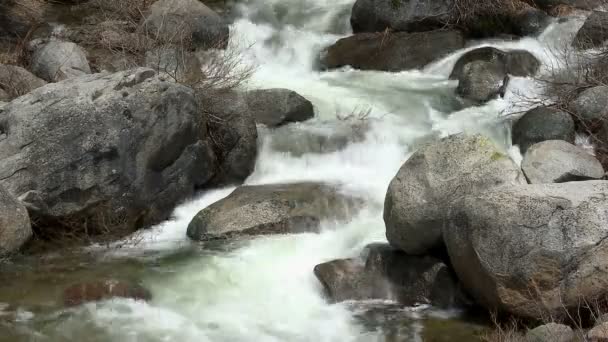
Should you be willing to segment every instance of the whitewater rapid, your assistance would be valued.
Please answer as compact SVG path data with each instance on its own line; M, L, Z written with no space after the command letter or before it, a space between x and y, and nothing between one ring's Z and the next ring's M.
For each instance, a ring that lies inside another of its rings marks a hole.
M260 151L255 170L245 184L264 184L309 181L322 181L337 185L343 192L365 198L367 204L347 222L322 222L322 233L264 237L242 243L226 250L202 252L173 264L165 271L152 272L142 280L153 293L153 300L147 303L124 300L87 304L68 313L58 312L51 319L57 322L45 331L46 336L60 336L70 341L86 335L89 341L195 341L318 342L385 341L382 332L363 327L347 304L327 304L322 289L312 272L314 265L333 259L357 256L368 243L385 241L382 213L385 193L390 181L404 161L421 143L461 131L486 133L517 158L517 150L512 148L508 126L503 123L505 115L525 109L514 105L522 94L534 97L540 86L530 79L518 78L511 82L505 98L492 101L483 106L457 110L454 90L457 84L446 79L458 57L472 47L489 45L504 49L527 49L543 62L543 72L547 72L560 63L551 52L569 39L580 22L553 23L540 37L511 42L480 42L432 64L421 70L391 73L345 69L326 72L314 71L317 55L321 48L350 33L349 17L354 0L252 0L237 4L236 18L232 26L230 48L243 52L243 63L256 69L246 88L288 88L296 91L314 103L315 119L272 131L260 128ZM201 209L228 195L234 188L208 191L176 208L172 219L148 230L107 253L106 257L153 258L194 246L184 234L190 219ZM326 151L315 143L318 137L334 138L343 143Z

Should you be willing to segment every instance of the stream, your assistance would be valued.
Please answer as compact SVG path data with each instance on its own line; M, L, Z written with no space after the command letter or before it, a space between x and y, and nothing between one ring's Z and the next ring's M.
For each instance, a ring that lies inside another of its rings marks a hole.
M491 101L484 106L462 109L454 93L457 83L447 78L459 56L474 46L491 45L503 49L526 49L542 61L545 74L560 63L550 52L569 42L583 21L554 22L538 37L506 42L484 40L434 63L421 70L393 73L353 70L348 68L325 72L315 71L318 53L325 46L350 33L349 16L354 0L248 0L234 6L230 48L243 54L243 65L256 67L247 88L286 88L297 91L315 104L316 118L271 130L259 126L259 155L254 173L247 179L246 184L266 184L308 181L321 181L337 185L343 193L365 198L365 205L346 222L323 221L321 232L202 244L191 242L186 236L186 228L192 217L201 209L228 195L234 188L216 189L205 192L177 207L172 219L110 246L94 246L78 251L63 251L41 256L23 256L4 264L0 273L0 341L173 341L254 342L475 341L487 326L455 310L439 310L424 306L404 308L388 302L369 302L329 304L324 297L323 290L312 271L315 265L332 259L358 256L368 243L386 241L382 213L386 189L401 165L420 144L457 132L482 132L493 139L516 159L520 158L517 149L512 149L509 128L504 116L526 108L514 105L522 94L533 97L540 87L531 79L513 78L504 98ZM72 308L63 308L61 294L68 284L101 278L128 279L139 282L152 291L153 299L148 302L120 299L87 304Z

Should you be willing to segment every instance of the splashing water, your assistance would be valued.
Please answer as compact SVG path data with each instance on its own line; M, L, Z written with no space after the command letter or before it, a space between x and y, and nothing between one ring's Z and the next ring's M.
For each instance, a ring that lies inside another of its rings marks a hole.
M368 204L348 222L324 222L322 233L257 238L227 249L190 253L187 257L169 261L161 257L192 246L185 234L188 223L199 210L228 195L234 188L209 191L177 208L172 219L148 230L137 237L137 243L123 242L121 248L104 254L104 258L152 258L154 267L147 263L143 282L153 291L154 299L149 303L121 300L87 304L73 309L56 311L37 317L26 316L20 326L26 336L38 338L42 341L299 341L383 341L385 336L381 332L363 327L347 304L330 305L325 301L321 287L311 271L316 264L333 259L357 256L367 243L385 241L382 214L384 198L389 182L402 164L420 143L462 131L486 133L517 157L518 150L512 148L508 126L502 123L501 115L522 109L513 106L518 93L536 94L540 86L530 79L519 78L511 82L505 98L455 112L450 106L456 82L446 80L457 58L472 47L457 52L418 71L391 73L345 69L326 72L313 71L319 50L349 33L348 21L353 0L250 0L237 5L239 15L231 27L231 48L244 48L245 63L257 67L248 88L280 87L295 90L314 103L317 116L310 121L272 130L260 129L260 152L256 168L246 184L264 184L305 181L322 181L338 185L346 193L364 197ZM558 48L581 24L571 21L552 24L538 39L526 38L516 42L481 42L473 47L490 45L503 49L526 49L543 61L543 73L560 62L548 51ZM337 136L337 147L321 152L311 137L330 141ZM362 110L369 114L364 120L340 118ZM420 340L418 327L412 330L411 340Z

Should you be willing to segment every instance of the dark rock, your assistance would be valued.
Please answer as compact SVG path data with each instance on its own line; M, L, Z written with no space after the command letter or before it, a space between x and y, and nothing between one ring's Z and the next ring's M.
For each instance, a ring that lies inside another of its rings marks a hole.
M227 197L202 210L196 215L188 226L187 235L194 240L208 240L243 235L281 234L316 231L321 220L326 218L339 219L346 219L350 210L358 206L359 200L346 197L340 194L333 187L318 183L296 183L294 184L282 184L247 186L242 186L238 188Z
M483 103L498 97L502 97L508 84L509 79L503 68L493 63L482 61L474 61L465 65L462 72L456 92L460 96L475 103Z
M192 40L193 45L198 48L206 49L213 48L226 48L229 38L229 27L225 20L214 11L198 0L161 0L152 4L145 22L148 27L148 32L153 32L162 40L166 42L175 43Z
M504 51L491 47L484 47L472 50L462 55L456 63L449 78L452 79L459 79L463 76L463 72L467 64L477 61L481 61L490 63L495 66L498 70L503 70L503 72L514 76L519 76L523 77L532 76L536 74L540 67L540 63L537 58L533 56L530 52L523 50L518 50Z
M391 299L408 306L416 304L425 303L440 307L452 307L465 304L467 300L460 288L455 277L447 265L439 259L428 256L411 256L387 244L378 243L367 246L366 270L389 284L390 296L385 296L384 299Z
M70 78L80 76L91 73L85 51L75 43L56 40L50 40L35 47L31 60L31 70L39 77L50 82L56 82Z
M538 70L541 64L533 55L526 51L520 50L515 50L507 52L490 47L484 47L469 51L459 58L454 67L449 79L459 79L459 84L457 90L457 94L466 99L471 100L476 103L482 103L499 96L503 96L508 83L508 79L507 75L520 76L533 76Z
M420 68L436 60L464 47L464 38L460 32L448 30L440 30L431 32L411 33L398 32L394 33L362 33L341 39L325 51L321 57L321 65L326 68L336 68L344 66L351 66L357 69L366 70L397 71Z
M573 43L574 46L581 49L596 48L602 46L608 39L608 12L598 11L593 11L579 31L575 37Z
M253 172L258 153L257 140L258 135L256 125L253 117L249 111L246 94L235 91L213 91L209 90L200 96L204 110L210 117L208 124L210 134L212 138L212 145L219 162L219 171L213 181L214 184L235 183L241 183Z
M119 73L90 75L44 86L12 101L0 115L0 126L7 136L0 140L0 183L26 204L34 222L51 232L66 224L72 229L86 224L89 233L130 231L166 219L176 204L193 195L196 190L206 185L216 171L216 161L207 131L206 118L201 111L192 90L179 84L164 81L151 69L141 68Z
M357 258L336 260L317 265L314 270L315 275L323 285L325 290L332 302L339 302L349 300L379 299L396 301L403 305L430 304L440 307L450 307L463 303L462 296L456 281L445 264L439 260L429 257L408 256L386 244L373 244L366 247L367 256L365 261Z
M438 28L444 27L449 20L452 9L454 5L454 0L423 1L419 0L357 0L353 6L351 18L351 25L354 33L363 32L381 32L386 29L390 29L396 31L426 31Z
M110 279L78 284L68 287L63 294L64 306L77 306L89 302L100 301L115 298L126 298L147 301L152 298L152 294L145 288L139 285L123 281Z
M247 93L247 104L250 115L254 118L256 123L265 125L271 127L275 127L292 122L304 121L314 117L314 109L311 102L297 93L287 89L263 89L261 90L252 90Z
M441 229L448 219L447 214L452 203L464 195L487 191L497 186L526 184L525 178L519 167L489 139L480 135L468 136L460 134L448 137L419 149L403 165L389 186L384 205L384 220L386 224L386 233L389 243L409 254L421 255L443 245Z
M0 186L0 257L16 252L32 237L32 231L29 216L26 209L22 203L11 195L1 184ZM0 139L2 139L2 133L0 130Z
M351 300L363 300L385 298L389 295L388 285L380 279L372 276L365 269L365 265L363 261L359 259L339 259L317 265L314 268L314 274L324 287L326 293L332 302L336 303Z
M514 28L514 32L513 33L519 36L535 36L543 32L551 22L550 16L544 11L531 7L524 10L519 13L512 19Z
M529 148L524 157L522 164L522 169L528 180L531 184L552 183L560 183L574 181L601 179L605 173L601 164L595 157L591 155L581 148L564 141L558 140L551 140L536 144Z
M537 107L527 112L514 124L512 134L512 140L514 145L518 145L522 154L526 153L529 147L537 143L548 140L563 140L574 144L575 134L575 126L574 121L571 116L567 113L556 109L544 107Z
M496 188L468 195L455 206L450 207L449 222L444 226L443 235L451 262L458 277L466 291L480 304L491 310L508 313L525 318L538 319L549 316L557 320L566 317L566 310L580 310L580 303L592 303L608 294L608 279L605 275L608 270L608 188L607 180L554 184L536 184Z

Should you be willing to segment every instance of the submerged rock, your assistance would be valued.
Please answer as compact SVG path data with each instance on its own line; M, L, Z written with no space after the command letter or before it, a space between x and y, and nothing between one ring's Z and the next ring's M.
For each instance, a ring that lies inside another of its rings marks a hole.
M549 140L562 140L570 143L574 143L575 137L575 124L570 114L556 109L544 107L537 107L527 112L513 125L512 136L513 145L518 145L522 154L525 154L529 147L538 143Z
M148 28L148 32L152 32L162 41L176 44L183 42L191 41L195 47L204 49L215 48L226 48L229 37L229 27L225 20L214 11L198 0L159 0L152 4L145 22Z
M430 63L455 51L464 47L464 38L458 31L446 30L438 30L429 32L413 33L398 32L394 33L362 33L341 39L324 51L321 57L321 65L325 68L336 68L344 66L351 66L357 69L365 70L398 71L421 68Z
M262 89L260 90L253 90L246 93L247 103L249 112L258 124L263 124L270 127L275 127L292 122L304 121L314 117L314 111L313 104L307 99L295 92L287 89Z
M140 285L128 282L111 279L73 285L64 290L63 296L64 306L76 306L81 305L87 302L106 300L113 298L125 298L148 301L153 297L150 291Z
M442 246L442 227L449 218L447 214L452 205L463 196L487 191L492 188L507 185L526 184L525 178L519 167L490 140L481 135L467 136L459 133L418 149L403 165L389 186L384 205L384 220L386 224L386 234L390 244L410 254L424 254L435 248Z
M71 42L55 40L51 40L36 47L32 55L31 64L31 70L39 77L50 82L56 82L70 78L90 74L91 70L88 63L85 51L79 46Z
M454 4L454 0L421 1L420 0L357 0L354 5L352 11L351 19L350 19L353 32L381 32L387 29L395 31L426 31L444 27L449 20L452 9Z
M293 184L281 184L246 186L239 187L227 197L200 211L189 224L187 234L192 240L208 240L243 235L281 234L316 231L322 219L347 219L349 211L357 207L361 200L347 197L338 193L336 189L328 185L317 183L295 183Z
M585 22L578 32L573 41L574 46L580 49L585 49L601 47L608 39L608 12L600 11L593 11L586 20Z
M95 74L47 85L12 101L0 115L0 126L7 134L5 139L0 139L0 183L24 202L42 234L52 233L61 227L77 229L86 224L89 234L126 232L158 222L168 217L176 204L193 195L195 190L207 184L216 171L216 159L212 149L206 123L192 90L176 83L163 81L152 69L141 68L114 74Z
M427 257L410 256L386 244L373 244L366 247L367 256L365 260L357 258L335 260L317 265L314 269L314 273L321 283L332 302L339 302L349 300L379 299L396 301L403 305L430 304L440 307L449 307L464 303L462 294L459 289L457 282L446 265L438 259Z
M299 156L309 153L329 153L341 150L345 148L350 144L361 142L365 139L366 134L369 130L369 122L345 121L334 121L321 124L317 122L310 125L305 124L284 126L272 129L265 129L266 142L272 150L287 153L294 156Z
M0 184L0 257L16 252L32 237L32 231L29 216L25 207L20 201L15 198ZM0 130L0 140L2 137Z
M582 302L592 303L608 294L608 280L605 275L608 270L608 196L608 181L588 181L581 182L554 184L537 184L496 188L467 195L460 205L450 210L448 224L444 225L443 234L452 265L465 290L480 304L491 310L496 310L531 319L541 319L548 316L558 319L566 314L565 310L578 310Z
M601 164L595 157L591 155L581 148L564 141L556 140L551 140L536 144L529 148L524 157L522 164L522 169L529 182L533 184L548 183L563 183L563 182L601 179L605 173Z

